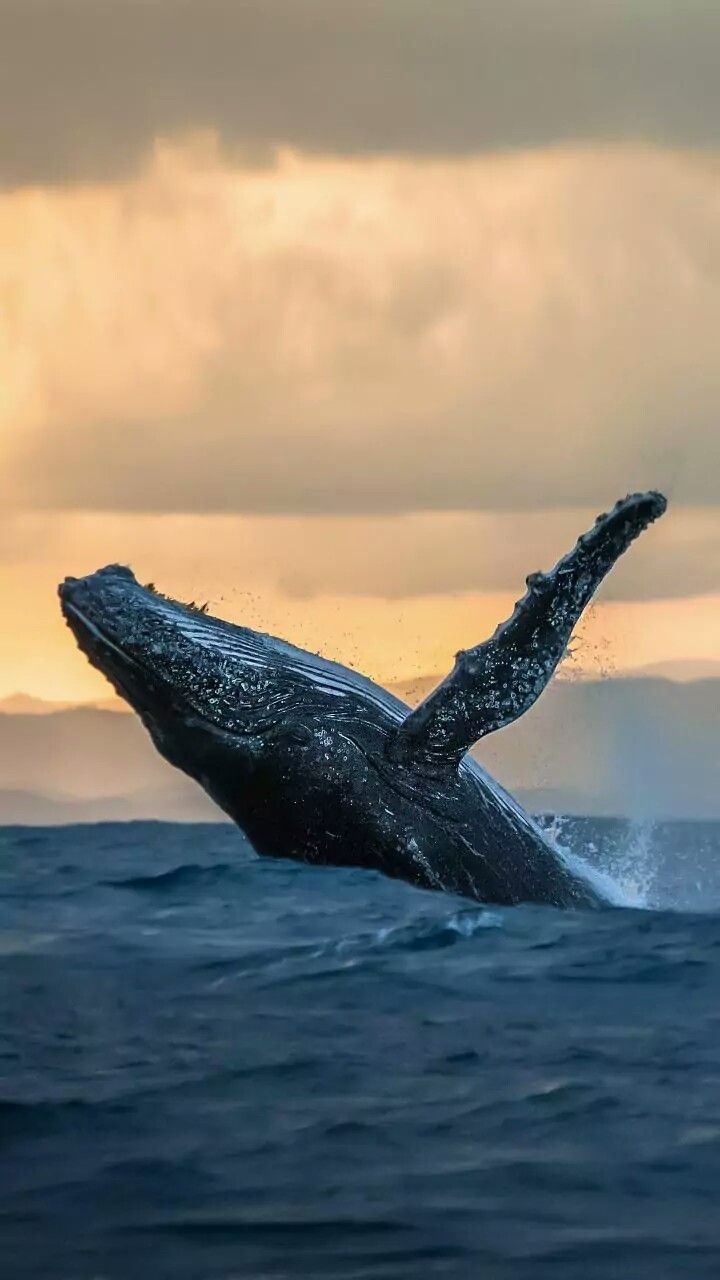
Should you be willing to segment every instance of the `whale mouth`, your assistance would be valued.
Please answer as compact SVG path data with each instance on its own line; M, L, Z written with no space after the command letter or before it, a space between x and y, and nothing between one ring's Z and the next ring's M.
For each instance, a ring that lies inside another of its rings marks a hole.
M168 708L172 702L172 691L163 681L151 662L143 662L143 649L132 642L136 634L132 620L136 605L153 599L153 592L141 586L130 569L120 565L111 565L85 578L66 577L57 587L62 614L80 649L92 664L109 682L118 694L142 717L153 710ZM123 641L126 635L129 642L127 646Z
M65 597L59 588L62 611L66 621L79 641L83 638L88 642L112 653L130 666L140 670L142 666L117 644L73 602Z
M58 587L62 613L79 647L93 666L105 676L120 697L140 712L143 704L147 704L157 691L152 673L118 644L77 604L70 597L68 589L76 580L69 579Z
M204 607L167 598L151 585L143 586L128 567L111 564L82 578L68 576L57 587L61 612L80 650L153 732L164 720L199 725L225 735L243 731L236 721L240 713L243 671L261 667L263 641L258 637L253 648L240 629L206 615ZM246 664L234 676L226 670L228 656Z
M140 664L91 616L91 607L92 597L89 586L91 580L69 576L57 587L62 612L66 622L75 636L81 648L91 657L90 649L106 651L131 666L139 668ZM130 582L137 587L137 581L131 571L120 566L112 566L93 576L109 578L112 571L113 577Z

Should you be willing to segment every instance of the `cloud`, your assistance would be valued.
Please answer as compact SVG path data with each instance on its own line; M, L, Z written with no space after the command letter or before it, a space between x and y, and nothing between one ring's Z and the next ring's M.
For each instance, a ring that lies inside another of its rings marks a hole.
M199 128L215 128L226 146L265 161L277 145L344 154L388 153L443 154L542 145L575 139L637 139L676 144L717 144L720 130L720 94L716 53L720 40L720 10L703 0L686 0L682 6L649 0L488 0L474 4L456 0L280 0L4 0L0 12L0 45L4 53L0 95L0 118L13 124L1 132L0 177L6 184L104 178L128 173L157 137Z
M528 570L553 562L587 520L589 512L469 516L432 514L399 517L314 517L157 516L74 513L27 514L13 520L17 553L0 560L0 587L4 625L0 629L0 693L22 688L58 698L106 696L107 688L72 642L57 605L56 584L64 574L88 572L109 561L130 561L140 577L183 599L210 600L213 612L355 666L383 682L450 670L454 653L485 638L510 611ZM691 573L705 563L710 574L719 564L708 513L674 509L636 544L605 582L594 606L583 616L567 675L581 668L604 672L672 659L709 659L720 651L720 596Z
M0 323L0 416L8 503L22 509L372 515L419 511L539 510L563 506L601 509L630 488L658 485L680 504L717 504L720 391L720 212L716 157L629 148L535 152L513 157L471 157L456 161L332 160L286 155L277 167L260 172L228 164L207 138L158 149L152 163L130 181L66 190L24 190L0 198L0 286L5 302Z
M427 513L402 516L151 516L131 514L27 514L4 522L4 539L0 541L0 565L31 573L48 570L50 586L67 573L82 574L117 559L131 564L139 575L180 596L230 602L239 594L262 599L268 595L310 610L320 597L361 597L389 602L464 594L506 597L501 609L522 593L528 572L550 568L592 522L594 510L568 510L522 513ZM715 510L675 507L629 550L603 584L602 599L615 601L665 599L716 593L720 582L720 523Z

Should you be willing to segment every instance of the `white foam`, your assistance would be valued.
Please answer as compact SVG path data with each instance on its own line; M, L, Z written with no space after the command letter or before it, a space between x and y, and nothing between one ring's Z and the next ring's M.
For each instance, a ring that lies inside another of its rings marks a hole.
M543 834L572 873L587 882L613 905L638 909L648 909L651 905L650 894L656 871L653 850L654 823L650 822L632 823L626 837L615 849L603 868L589 863L581 854L570 849L562 842L563 818L556 818L550 828L546 828ZM594 852L594 845L587 851Z

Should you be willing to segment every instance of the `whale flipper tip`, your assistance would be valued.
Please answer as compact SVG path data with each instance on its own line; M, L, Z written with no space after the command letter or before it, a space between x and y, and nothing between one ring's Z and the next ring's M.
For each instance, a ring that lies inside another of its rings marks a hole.
M575 546L550 572L528 574L526 595L519 600L511 617L498 628L489 640L458 655L454 670L399 727L392 752L411 760L455 765L476 740L519 718L539 697L566 651L575 624L610 568L641 532L665 512L668 500L660 491L632 492L617 502L611 510L598 516L590 529L581 535Z

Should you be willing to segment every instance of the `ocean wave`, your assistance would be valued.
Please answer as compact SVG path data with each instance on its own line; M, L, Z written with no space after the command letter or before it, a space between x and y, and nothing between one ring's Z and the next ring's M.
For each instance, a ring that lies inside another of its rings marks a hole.
M88 1104L80 1099L53 1101L44 1099L33 1102L0 1098L0 1149L3 1144L29 1137L34 1137L54 1129L65 1120L77 1121L83 1112L88 1110Z
M210 865L183 864L159 873L133 876L115 879L103 879L98 882L101 886L119 889L125 889L143 892L166 892L188 887L214 885L224 880L237 876L239 867L228 863L218 863Z
M359 952L382 951L420 951L447 948L470 938L488 929L502 927L502 917L499 912L482 909L467 909L445 917L417 918L398 925L391 925L336 941L318 951L316 955L341 954L350 950Z
M720 1231L714 1200L720 1174L717 989L720 982L720 915L649 911L560 912L546 907L490 908L355 869L323 869L254 858L230 830L128 827L111 834L76 828L43 832L31 854L6 834L0 907L0 1121L2 1273L18 1280L46 1277L273 1276L446 1280L474 1275L592 1277L616 1274L708 1280L719 1273ZM665 904L718 902L719 830L675 825L655 831L647 845L660 873L652 894ZM601 864L618 848L620 825L585 820L567 831L573 848L595 844ZM690 880L703 890L679 896ZM644 852L634 840L627 862Z

